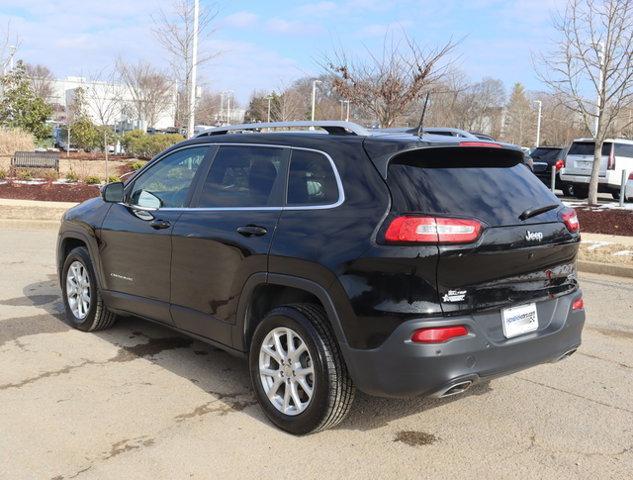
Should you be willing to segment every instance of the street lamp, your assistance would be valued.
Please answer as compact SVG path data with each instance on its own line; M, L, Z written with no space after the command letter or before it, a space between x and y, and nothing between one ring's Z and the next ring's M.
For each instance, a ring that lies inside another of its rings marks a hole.
M191 77L189 97L189 113L187 135L189 139L194 136L195 115L196 91L197 59L199 24L199 0L194 0L194 8L192 49L191 64Z
M267 115L267 122L270 123L271 119L271 105L272 95L270 95L265 98L268 100Z
M312 85L312 101L311 116L311 120L313 121L315 120L315 116L316 96L316 87L317 83L322 83L322 81L318 80L313 80Z
M536 138L536 145L537 149L540 145L540 133L541 127L542 105L542 101L538 100L533 101L538 105L537 127Z

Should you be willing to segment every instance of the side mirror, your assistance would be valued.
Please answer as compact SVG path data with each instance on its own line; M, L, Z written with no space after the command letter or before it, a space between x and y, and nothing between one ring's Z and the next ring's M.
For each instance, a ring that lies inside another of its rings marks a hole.
M120 203L124 201L124 184L121 182L115 182L107 184L103 187L101 191L101 195L104 201L110 203Z

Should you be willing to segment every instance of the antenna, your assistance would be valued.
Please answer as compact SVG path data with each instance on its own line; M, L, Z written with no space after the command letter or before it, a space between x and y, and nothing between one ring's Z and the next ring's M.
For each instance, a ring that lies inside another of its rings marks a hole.
M417 130L417 136L421 138L423 134L423 125L426 112L429 99L430 93L427 93L425 99L423 109L419 123Z

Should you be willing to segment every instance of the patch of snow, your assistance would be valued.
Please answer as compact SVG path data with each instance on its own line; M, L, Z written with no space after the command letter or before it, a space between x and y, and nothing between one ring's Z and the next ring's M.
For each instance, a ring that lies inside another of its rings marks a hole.
M592 251L612 244L612 242L600 241L586 241L582 243L590 244L590 245L587 250Z
M633 256L633 250L622 250L624 251L620 251L612 253L613 256Z
M47 183L47 181L39 179L35 179L33 180L15 180L12 182L16 184L35 185L42 185Z

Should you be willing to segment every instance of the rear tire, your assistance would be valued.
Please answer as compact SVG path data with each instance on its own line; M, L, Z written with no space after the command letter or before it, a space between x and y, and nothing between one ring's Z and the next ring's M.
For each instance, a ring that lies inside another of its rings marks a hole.
M620 193L618 192L612 192L611 194L613 199L617 201L620 199Z
M588 187L580 186L575 186L574 189L574 196L579 199L584 199L588 198Z
M95 331L109 328L115 323L117 316L106 308L98 288L96 278L88 250L84 247L77 247L70 252L66 258L62 270L61 285L67 323L77 329L84 331Z
M575 195L575 189L573 185L571 184L565 184L564 186L563 184L562 190L565 196L570 197L574 197Z
M283 430L296 435L308 434L333 427L341 422L351 410L355 389L323 309L312 304L294 304L276 308L269 312L255 330L250 349L249 362L252 385L259 403L270 421ZM302 351L300 359L293 354ZM303 377L301 372L312 372ZM286 400L286 391L291 392ZM293 343L290 347L288 338Z

